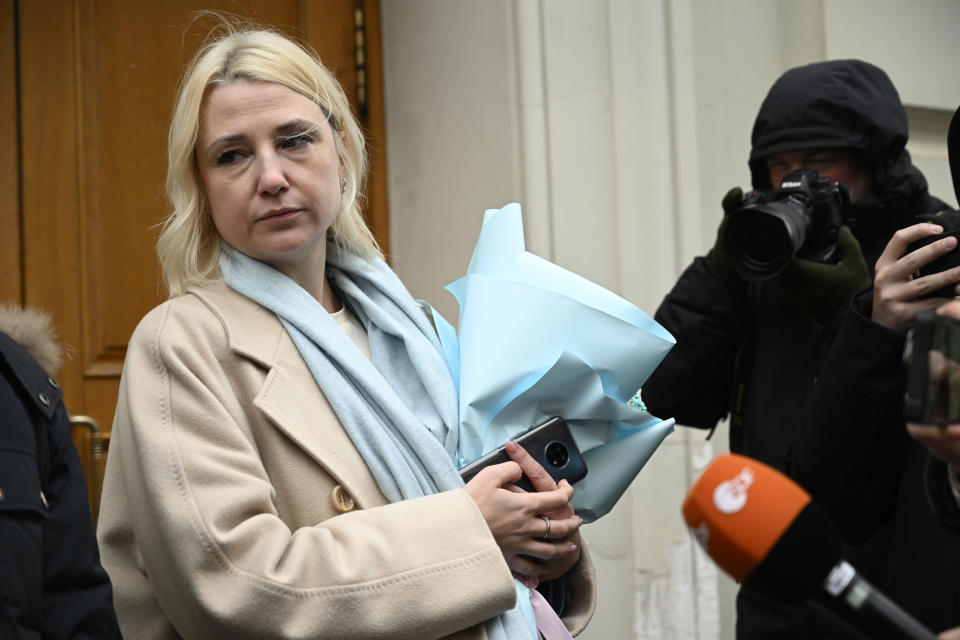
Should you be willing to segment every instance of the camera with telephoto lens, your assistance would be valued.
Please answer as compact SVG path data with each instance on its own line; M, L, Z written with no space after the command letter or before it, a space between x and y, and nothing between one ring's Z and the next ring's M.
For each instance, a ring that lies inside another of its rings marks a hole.
M809 169L801 169L785 175L778 190L762 192L754 191L745 195L742 206L732 214L725 232L725 248L737 273L743 280L755 282L771 279L783 272L794 257L822 263L835 262L837 233L843 223L842 206L849 198L843 187Z

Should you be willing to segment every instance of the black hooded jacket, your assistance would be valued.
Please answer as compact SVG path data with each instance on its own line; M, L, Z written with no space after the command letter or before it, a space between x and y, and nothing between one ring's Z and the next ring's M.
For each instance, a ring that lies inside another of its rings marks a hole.
M55 341L47 329L49 320L37 312L0 303L0 640L119 640L121 636L113 606L111 584L101 562L89 510L87 485L73 439L61 389L47 371L58 358Z
M928 500L933 511L945 526L960 534L960 501L954 495L947 477L947 465L930 454L926 467L926 487ZM948 153L955 194L960 202L960 106L954 113L949 129L948 138Z
M654 318L675 336L678 343L643 387L644 399L653 415L675 418L681 424L711 430L721 418L730 415L730 448L785 471L805 486L839 523L850 542L862 542L895 516L909 442L902 417L903 371L900 362L904 337L869 320L872 299L869 291L820 320L791 306L773 281L747 283L717 275L706 258L699 257L688 267L658 309ZM896 90L883 70L862 61L844 60L812 64L786 71L774 85L762 104L753 129L750 165L755 190L771 188L764 160L769 154L800 149L839 148L855 150L874 178L872 194L846 206L844 214L859 243L872 278L875 263L895 231L921 221L935 221L950 229L958 227L957 214L928 193L925 177L912 164L906 148L907 117ZM956 616L956 597L952 612L925 618L933 629ZM886 569L877 565L871 579L883 583ZM926 614L933 608L914 601L912 610ZM960 585L960 572L948 583L954 595ZM945 597L937 597L935 606L944 606Z
M711 430L728 412L731 417L731 448L785 470L787 452L796 430L798 412L806 403L835 336L838 317L823 323L794 309L781 295L772 281L753 283L726 279L714 272L706 258L700 257L687 269L656 311L656 319L677 338L677 344L643 387L644 401L656 415L675 417L679 424ZM859 151L873 174L874 193L846 207L845 214L861 246L869 271L896 230L932 217L952 228L955 214L943 202L929 195L923 175L913 166L906 148L907 116L895 88L882 70L862 61L844 60L812 64L787 71L776 81L761 106L753 131L750 164L755 189L766 190L770 185L763 158L777 152L811 148L847 148Z

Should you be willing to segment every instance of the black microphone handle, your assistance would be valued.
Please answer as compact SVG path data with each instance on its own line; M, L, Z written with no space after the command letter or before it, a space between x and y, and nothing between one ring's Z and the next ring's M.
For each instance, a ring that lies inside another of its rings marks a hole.
M824 589L813 597L814 602L821 605L837 618L867 638L890 640L937 640L937 636L911 615L856 573L852 566L844 561L840 561L824 582Z

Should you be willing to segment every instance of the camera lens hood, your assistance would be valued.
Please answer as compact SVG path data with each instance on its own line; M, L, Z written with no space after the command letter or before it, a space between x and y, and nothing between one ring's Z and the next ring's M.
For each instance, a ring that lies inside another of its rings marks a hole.
M748 205L734 213L726 229L725 247L737 273L744 281L753 282L772 279L784 271L805 241L809 216L802 205L788 200Z

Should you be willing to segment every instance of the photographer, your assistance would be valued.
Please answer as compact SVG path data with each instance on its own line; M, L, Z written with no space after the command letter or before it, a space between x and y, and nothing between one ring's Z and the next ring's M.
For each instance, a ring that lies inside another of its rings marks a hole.
M932 339L936 334L932 328L928 353L918 353L916 337L911 350L915 362L920 362L927 377L911 391L923 400L916 405L921 408L911 414L915 421L907 423L907 432L928 451L925 473L927 496L932 509L942 523L960 533L960 419L956 418L960 402L960 344L958 340L960 325L948 321L938 339ZM960 200L960 109L958 107L951 122L948 139L948 150L955 193ZM960 301L952 301L936 310L938 314L960 322ZM953 631L960 637L960 627ZM930 416L920 421L917 416ZM925 360L917 361L918 356Z
M775 277L742 278L743 267L730 252L725 232L742 212L743 194L733 189L723 200L724 215L713 249L688 267L656 312L656 319L677 338L677 345L643 387L644 397L654 415L674 416L680 424L711 430L729 413L731 448L792 474L821 501L820 485L813 489L806 481L822 472L826 485L865 506L882 499L881 511L892 511L896 496L860 492L867 485L896 486L905 436L902 423L878 444L850 436L835 456L832 447L847 423L829 416L843 414L853 420L875 416L879 407L889 408L888 398L878 397L875 384L902 385L902 372L872 367L876 361L898 367L908 311L934 307L943 301L917 301L924 285L930 289L960 281L960 275L938 274L907 288L919 259L926 261L949 250L951 241L936 243L901 262L909 242L957 225L944 202L928 195L925 177L913 166L906 150L907 117L895 88L883 70L859 60L815 63L786 71L773 85L760 108L753 130L749 163L754 188L763 193L777 188L791 171L807 168L845 188L848 198L839 197L841 222L824 263L798 254ZM743 588L737 598L737 638L805 638L850 637L829 620ZM846 555L877 584L884 585L880 568L887 562L883 531L869 545ZM880 253L886 256L875 305L869 293L851 302L856 293L869 287ZM879 463L883 473L849 470L851 463ZM872 342L889 345L857 355L848 342L858 340L857 349ZM831 382L832 367L843 369L842 387ZM856 531L861 542L881 528L872 524L868 532ZM824 207L810 207L809 216L816 222ZM840 499L826 504L834 518L843 519L834 508ZM890 514L885 512L872 517L880 525ZM848 331L844 342L838 333L841 325ZM902 403L902 390L891 402ZM857 368L858 378L844 375ZM865 403L871 410L858 416ZM803 440L792 452L791 442Z
M874 289L857 296L846 315L817 386L800 419L798 435L792 449L790 472L828 509L850 542L863 541L891 522L889 548L883 568L884 591L934 631L960 625L960 549L955 536L928 507L925 480L938 464L932 460L927 449L909 438L903 426L906 371L902 361L906 334L918 312L942 306L948 300L931 294L945 285L956 292L956 267L917 278L916 271L944 253L953 250L946 262L956 264L956 241L948 237L911 252L910 245L928 234L920 224L897 231L877 262ZM946 229L957 229L956 213L950 211L938 219ZM952 130L950 143L952 160L956 158L956 141ZM936 443L939 454L950 450L948 441ZM957 172L954 166L954 185L957 190ZM915 437L923 434L912 427Z
M931 382L939 382L947 400L947 421L952 424L938 425L907 423L907 430L912 437L927 449L930 454L926 467L927 496L934 511L945 525L960 533L960 420L953 420L954 410L960 397L960 366L956 351L958 346L949 339L955 334L949 331L946 343L939 345L946 353L930 349L928 374ZM948 152L955 193L960 201L960 107L954 113L948 136ZM960 321L960 302L954 301L939 308L937 313ZM955 631L960 638L960 628Z

